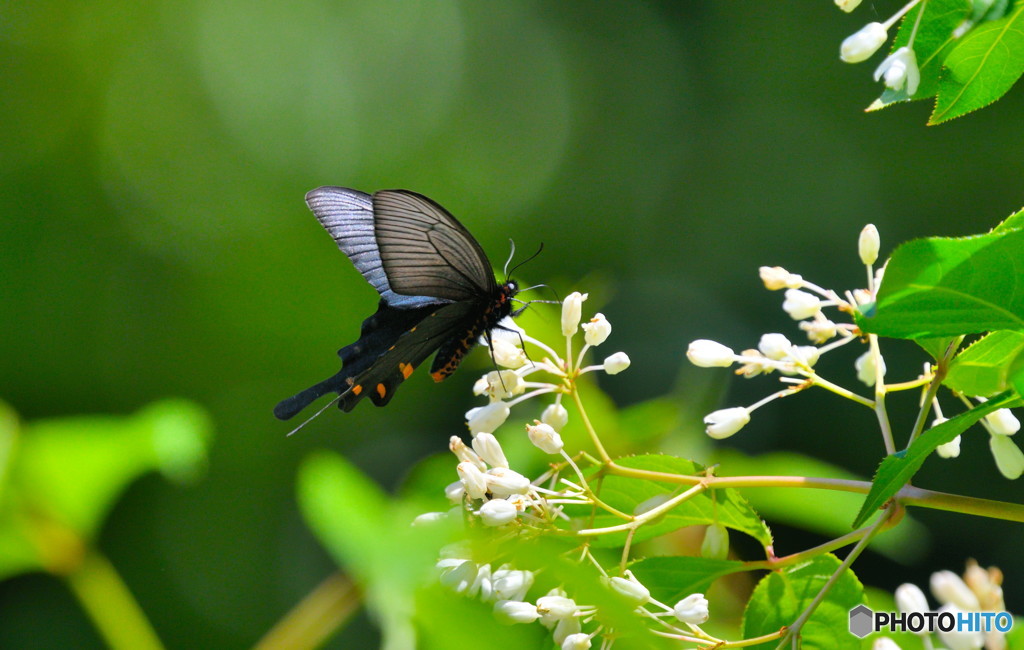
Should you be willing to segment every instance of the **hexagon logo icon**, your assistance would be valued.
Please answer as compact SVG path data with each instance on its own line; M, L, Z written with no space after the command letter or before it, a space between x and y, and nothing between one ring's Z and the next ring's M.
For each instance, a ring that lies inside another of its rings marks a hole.
M862 604L850 610L849 615L849 629L850 633L859 638L863 638L873 632L873 610Z

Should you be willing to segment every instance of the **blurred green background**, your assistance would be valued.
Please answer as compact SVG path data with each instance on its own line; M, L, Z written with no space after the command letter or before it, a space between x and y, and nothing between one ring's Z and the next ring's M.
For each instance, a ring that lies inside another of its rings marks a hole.
M522 255L544 242L544 253L520 271L524 282L546 282L560 294L586 289L616 329L608 345L631 355L631 370L602 384L621 405L672 392L684 409L675 447L702 435L700 417L729 375L690 368L683 357L688 341L709 336L742 350L766 331L800 334L757 278L757 266L780 264L823 286L841 289L863 285L855 237L869 220L881 229L884 253L908 237L981 233L1024 204L1020 89L992 107L941 127L924 127L929 107L921 103L867 116L861 111L879 92L869 63L851 67L838 61L838 43L864 23L891 15L899 3L868 3L848 17L830 3L596 2L337 2L255 3L238 0L109 2L32 1L0 3L0 315L0 395L27 420L85 413L129 413L163 396L185 396L209 408L217 431L205 480L183 490L153 475L135 483L110 515L99 539L169 647L246 647L333 569L298 514L294 492L295 467L315 448L339 450L390 488L419 458L443 450L472 402L469 387L489 362L477 351L465 371L439 387L418 372L386 410L364 405L347 415L331 410L293 438L270 414L275 402L338 370L335 350L353 340L377 298L304 207L303 194L318 185L412 189L434 198L463 221L499 265L513 237ZM882 452L871 415L825 395L773 403L727 444L755 453L779 449L804 451L869 476ZM943 567L959 571L966 556L1005 569L1008 607L1020 611L1024 596L1019 526L944 513L914 513L931 529L926 551L909 567L868 554L857 566L864 582L889 589ZM100 647L101 641L62 583L36 573L0 583L0 647ZM983 435L974 432L957 462L929 461L915 484L978 496L1022 500L1024 489L997 476ZM749 404L775 387L771 379L730 382L727 405ZM896 346L889 375L911 379L925 359L911 346ZM780 555L822 541L798 530L775 526ZM369 624L358 620L331 647L373 646ZM849 384L853 352L826 367ZM913 415L890 406L905 429Z

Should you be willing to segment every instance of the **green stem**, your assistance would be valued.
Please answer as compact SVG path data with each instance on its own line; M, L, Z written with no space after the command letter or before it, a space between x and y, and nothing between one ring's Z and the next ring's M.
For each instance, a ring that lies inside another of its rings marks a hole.
M571 394L575 404L579 412L584 425L589 434L594 445L601 459L602 464L606 464L611 463L611 459L602 444L597 434L588 417L581 400L576 382L574 380L571 390Z
M163 646L139 605L111 563L95 549L89 549L81 562L66 578L68 585L98 629L108 646L116 650L161 650Z
M361 600L359 591L346 576L340 573L334 573L322 582L279 621L255 646L253 650L299 650L316 648L320 646L345 623L358 608Z

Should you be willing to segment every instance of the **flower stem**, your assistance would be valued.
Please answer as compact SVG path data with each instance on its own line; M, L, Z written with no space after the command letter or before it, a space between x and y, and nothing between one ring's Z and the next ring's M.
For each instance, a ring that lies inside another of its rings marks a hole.
M109 560L94 549L89 549L77 568L66 576L67 583L94 623L107 645L116 650L160 650L163 646L138 603Z
M359 591L346 576L337 571L322 582L290 611L254 646L255 650L300 649L310 649L320 647L357 609L361 601Z
M573 382L571 390L571 394L574 402L579 412L584 425L600 457L602 464L608 464L612 462L611 458L606 451L588 417L580 397L577 384Z

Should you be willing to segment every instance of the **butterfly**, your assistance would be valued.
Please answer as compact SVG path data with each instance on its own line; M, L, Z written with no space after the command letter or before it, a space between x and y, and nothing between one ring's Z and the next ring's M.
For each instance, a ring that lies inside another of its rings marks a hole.
M451 375L482 335L489 343L492 330L500 329L499 320L514 314L512 300L520 289L512 279L499 285L484 250L464 226L445 209L427 197L407 190L382 190L371 195L351 189L327 186L313 190L306 195L307 205L349 259L380 295L377 311L363 322L358 340L338 351L343 366L338 373L278 403L273 412L278 419L288 420L321 396L334 391L341 410L349 412L366 396L377 406L387 405L398 388L432 353L437 352L429 372L438 383Z

